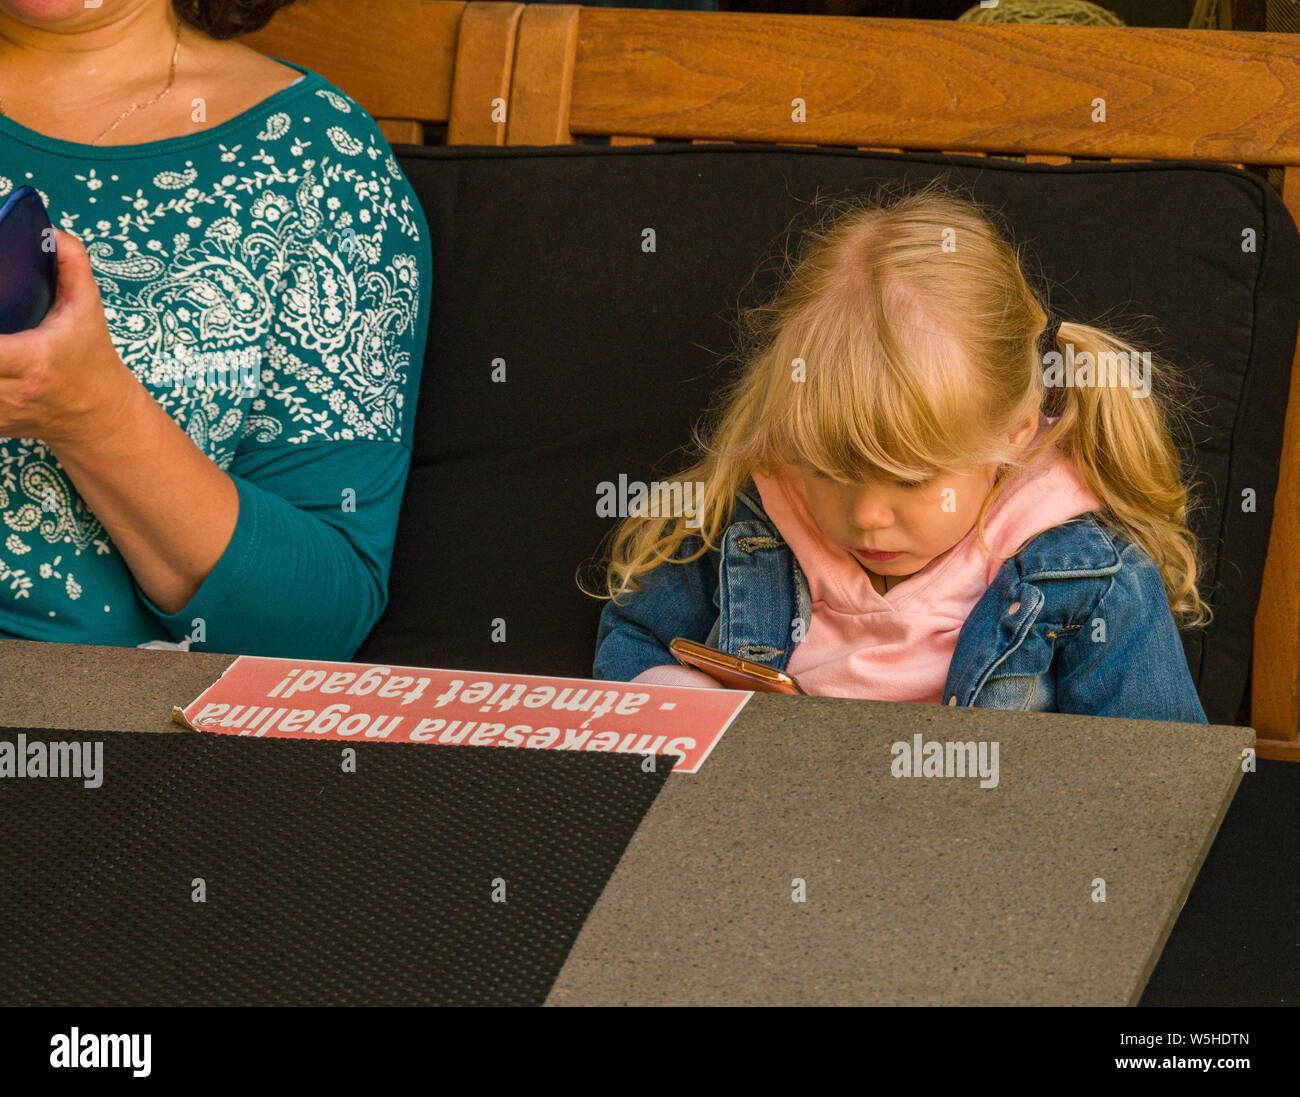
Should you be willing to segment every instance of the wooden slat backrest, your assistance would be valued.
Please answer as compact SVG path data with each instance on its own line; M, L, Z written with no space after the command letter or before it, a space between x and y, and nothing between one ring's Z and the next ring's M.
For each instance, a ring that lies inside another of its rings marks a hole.
M263 53L294 62L316 71L357 100L376 120L389 141L423 143L423 123L444 124L450 122L458 36L466 3L439 0L309 0L282 9L263 30L240 37L239 41Z
M526 6L521 3L477 0L467 4L460 26L450 118L447 135L447 144L502 145L506 142L508 107L518 25Z
M1300 100L1300 35L1165 29L966 24L942 21L594 8L528 4L519 23L506 144L565 144L600 135L619 145L663 140L750 141L1021 156L1032 162L1065 163L1072 159L1187 160L1283 167L1282 200L1300 223L1300 130L1294 107ZM1274 523L1255 626L1251 713L1262 757L1300 758L1300 361L1295 357Z
M1273 164L1300 163L1300 131L1293 108L1300 96L1300 42L1294 35L1166 29L971 24L943 21L596 8L529 4L521 24L516 72L572 70L571 86L545 102L536 97L515 102L508 143L552 143L593 135L736 140L1103 158L1186 159ZM560 22L575 25L573 61L558 55ZM796 98L804 102L805 120L795 121ZM561 98L568 93L568 112L560 117ZM1099 120L1097 100L1104 100L1105 120Z

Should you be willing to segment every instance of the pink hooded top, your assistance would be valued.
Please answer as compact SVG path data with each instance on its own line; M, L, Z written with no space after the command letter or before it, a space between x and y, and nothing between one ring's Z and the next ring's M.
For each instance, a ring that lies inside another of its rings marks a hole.
M775 478L756 473L753 477L767 515L789 546L808 580L813 605L807 636L795 647L787 668L808 694L938 704L961 627L1004 563L984 551L974 526L959 543L881 595L854 556L824 537L808 509L802 478L791 468ZM985 516L985 542L997 552L1008 555L1034 536L1101 505L1060 449L1052 445L1025 469L1014 472ZM678 666L648 668L633 680L640 682L717 687L717 683L701 672ZM1057 420L1041 416L1036 442Z

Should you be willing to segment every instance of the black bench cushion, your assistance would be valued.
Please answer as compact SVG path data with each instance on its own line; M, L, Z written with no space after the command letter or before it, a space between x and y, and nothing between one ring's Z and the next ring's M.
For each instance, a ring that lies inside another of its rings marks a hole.
M599 482L669 476L691 425L727 374L737 300L755 303L776 285L782 248L809 218L812 197L869 192L878 181L927 178L944 171L1003 214L1032 263L1051 281L1053 304L1067 320L1132 320L1152 347L1186 369L1204 394L1192 465L1204 488L1194 526L1212 561L1202 589L1217 615L1208 631L1183 635L1189 666L1211 722L1244 722L1253 621L1270 527L1298 311L1300 239L1285 207L1261 178L1235 169L1186 163L1033 165L990 159L754 145L698 146L676 144L638 147L400 148L399 158L420 199L434 237L433 315L415 428L415 448L393 566L389 608L356 657L370 661L589 676L600 604L578 592L574 573L613 525L595 512ZM1258 510L1243 511L1240 499L1254 488ZM655 230L656 251L641 248L646 228ZM506 382L491 380L496 359L505 362ZM1242 250L1246 229L1256 232L1256 250Z

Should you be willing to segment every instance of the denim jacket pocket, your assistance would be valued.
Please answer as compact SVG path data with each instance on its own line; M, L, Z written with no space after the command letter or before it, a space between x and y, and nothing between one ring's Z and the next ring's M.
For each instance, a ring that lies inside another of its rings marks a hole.
M1045 676L1027 675L998 675L987 680L974 699L974 706L983 708L1041 712L1051 710L1051 691L1046 688Z
M984 708L1038 712L1055 711L1055 692L1052 672L1054 645L1049 638L1059 634L1059 627L1038 622L1034 624L1024 638L1006 657L976 692L970 704Z

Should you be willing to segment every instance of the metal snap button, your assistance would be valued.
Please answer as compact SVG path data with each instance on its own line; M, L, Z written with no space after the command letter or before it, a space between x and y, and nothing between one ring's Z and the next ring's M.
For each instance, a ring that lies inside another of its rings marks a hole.
M1009 615L1014 615L1018 610L1020 606L1020 602L1016 601L1009 606L1007 611Z

